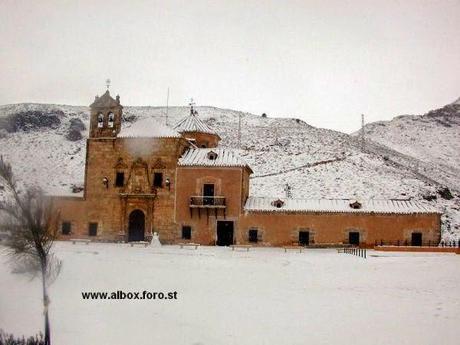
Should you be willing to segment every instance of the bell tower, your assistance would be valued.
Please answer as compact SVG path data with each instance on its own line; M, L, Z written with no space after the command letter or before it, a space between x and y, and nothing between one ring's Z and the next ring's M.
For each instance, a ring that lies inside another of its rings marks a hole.
M121 130L122 106L120 103L120 98L117 94L116 99L112 98L108 90L110 83L109 79L107 82L107 91L101 96L96 96L94 101L90 106L90 138L99 138L116 137Z

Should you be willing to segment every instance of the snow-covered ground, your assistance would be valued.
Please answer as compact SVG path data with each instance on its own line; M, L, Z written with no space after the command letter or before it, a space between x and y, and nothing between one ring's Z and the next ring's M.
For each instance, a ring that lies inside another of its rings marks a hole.
M51 301L50 310L54 343L67 345L94 344L147 344L241 345L274 344L376 344L389 345L458 344L458 326L460 322L460 254L410 254L369 251L366 259L330 250L309 250L303 253L291 252L286 253L280 248L259 248L246 252L232 251L228 248L216 247L201 247L197 250L168 246L157 248L132 247L118 244L93 244L87 245L58 242L55 251L63 261L63 268L60 276L50 289ZM29 281L24 275L12 274L3 252L0 256L0 327L16 334L34 334L42 328L42 320L39 281ZM144 300L120 301L82 300L81 291L117 291L177 291L178 300Z

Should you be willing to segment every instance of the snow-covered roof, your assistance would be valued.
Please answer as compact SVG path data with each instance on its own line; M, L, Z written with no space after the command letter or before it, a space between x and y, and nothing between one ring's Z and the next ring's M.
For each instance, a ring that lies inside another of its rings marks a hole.
M432 207L418 202L406 200L374 200L360 201L361 208L354 208L349 205L353 203L353 200L335 199L299 199L268 197L258 197L250 196L247 200L244 209L250 212L319 212L342 213L371 213L390 214L433 213L441 213ZM281 207L275 207L281 204L275 202L279 200L283 201Z
M250 167L239 155L237 151L229 149L223 148L197 148L195 149L190 149L184 153L184 155L179 159L178 164L180 166L196 166L219 167Z
M168 127L149 118L138 121L129 126L125 123L122 125L122 129L118 135L119 138L180 138L181 136L178 132Z
M191 114L179 121L174 127L175 130L181 133L188 132L198 132L203 133L212 134L216 135L217 133L213 130L199 118L197 113Z

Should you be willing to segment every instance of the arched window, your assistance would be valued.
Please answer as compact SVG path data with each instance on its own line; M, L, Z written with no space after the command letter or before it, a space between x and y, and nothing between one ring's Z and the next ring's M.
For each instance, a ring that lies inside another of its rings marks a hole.
M101 113L99 113L97 118L98 122L98 128L102 128L104 125L104 115Z
M109 128L113 128L114 126L114 115L111 111L108 115L108 126Z

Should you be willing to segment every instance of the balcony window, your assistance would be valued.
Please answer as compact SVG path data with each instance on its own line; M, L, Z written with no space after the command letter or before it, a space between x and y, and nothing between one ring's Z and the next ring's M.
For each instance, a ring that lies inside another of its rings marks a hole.
M203 204L206 205L214 205L214 184L204 184L203 187Z

